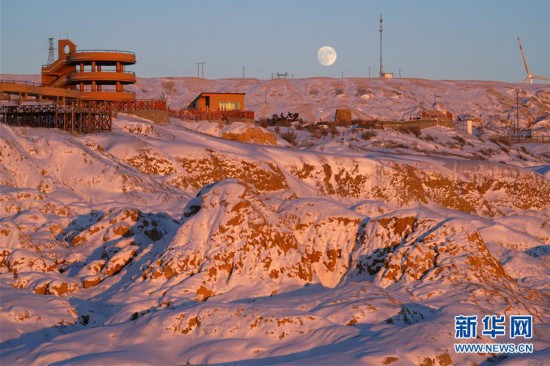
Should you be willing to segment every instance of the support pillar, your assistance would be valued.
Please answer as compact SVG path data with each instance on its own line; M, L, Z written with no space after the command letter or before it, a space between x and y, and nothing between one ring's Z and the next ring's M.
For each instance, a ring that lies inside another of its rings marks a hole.
M71 132L74 133L74 121L75 123L74 116L75 118L74 111L74 101L72 101L71 104Z
M66 102L65 97L62 97L63 109L62 108L63 118L63 130L66 131L67 129L67 123Z

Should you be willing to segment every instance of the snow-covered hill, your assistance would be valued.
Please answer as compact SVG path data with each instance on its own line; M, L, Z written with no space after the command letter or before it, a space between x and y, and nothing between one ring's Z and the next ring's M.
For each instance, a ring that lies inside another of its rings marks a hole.
M346 78L342 79L326 78L284 79L265 80L253 79L221 79L213 80L191 77L156 77L154 78L138 78L136 84L128 86L128 90L135 91L138 99L156 99L165 95L169 106L174 109L186 108L201 92L246 92L245 107L256 112L256 118L265 118L275 114L297 112L307 121L334 120L335 108L350 108L354 119L384 119L407 120L411 117L416 117L422 109L431 109L447 110L458 116L463 115L480 118L487 126L497 128L507 128L516 122L518 100L519 102L520 128L550 128L550 84L517 84L492 81L466 81L411 79ZM0 74L0 79L41 82L39 75L18 75Z
M265 146L229 141L192 130L194 122L173 121L170 125L157 125L141 118L119 114L112 133L73 135L56 130L0 126L0 364L194 364L207 363L268 364L401 364L446 365L500 361L504 364L542 364L550 355L548 319L548 250L550 243L550 153L547 145L511 146L441 128L423 130L421 136L382 130L364 140L349 130L339 129L340 136L314 140L299 130L300 149L284 144ZM454 316L469 315L534 315L533 355L455 354ZM174 80L176 91L169 97L173 107L211 81L194 79L183 90L184 80ZM254 88L264 87L277 94L277 85L286 86L292 96L295 84L311 87L324 79L255 82ZM222 90L254 81L222 80L206 86ZM141 80L138 87L158 91L163 79ZM332 90L323 83L318 91L325 96ZM355 88L355 80L345 80L347 91ZM461 82L450 82L449 90L458 90ZM386 89L366 85L377 95ZM528 86L535 96L543 87ZM253 100L263 95L245 90ZM399 107L382 113L401 113ZM213 127L195 128L210 133ZM286 96L284 109L293 97ZM275 112L277 104L267 104Z
M257 118L264 118L276 114L298 111L303 118L310 121L325 120L333 120L335 108L351 108L355 119L407 119L417 116L421 109L446 109L456 116L467 115L480 118L490 126L505 127L516 120L517 92L519 92L520 114L520 127L526 127L541 123L547 128L550 120L550 86L546 84L531 85L484 81L435 81L420 79L395 79L391 80L360 78L346 78L342 79L322 78L261 80L253 79L233 79L211 80L195 78L140 78L138 83L130 88L136 92L139 98L159 98L165 89L168 102L172 108L184 108L202 91L223 92L246 92L246 107L256 112Z

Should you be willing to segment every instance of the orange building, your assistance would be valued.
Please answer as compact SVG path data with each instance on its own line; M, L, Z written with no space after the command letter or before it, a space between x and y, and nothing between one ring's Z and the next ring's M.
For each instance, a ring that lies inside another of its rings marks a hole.
M188 108L201 111L245 111L245 105L244 101L245 93L215 93L203 92L198 96L189 104Z
M124 85L132 84L137 81L134 72L126 71L125 67L136 63L136 58L134 52L106 50L87 50L77 51L76 45L68 39L58 40L58 59L49 65L42 66L42 85L50 87L55 87L75 90L81 92L81 99L86 100L113 101L130 101L135 100L135 94L124 90Z

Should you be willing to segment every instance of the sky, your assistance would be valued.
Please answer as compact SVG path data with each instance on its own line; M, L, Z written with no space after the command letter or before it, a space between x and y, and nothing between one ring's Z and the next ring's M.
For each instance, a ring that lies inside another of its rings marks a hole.
M204 77L210 79L242 77L244 68L246 77L269 79L273 73L288 73L289 77L299 78L319 76L334 77L366 77L379 75L379 15L384 17L383 48L383 69L398 76L432 79L489 80L521 82L526 76L516 38L520 36L532 74L550 77L550 0L384 0L380 1L360 0L178 0L0 0L0 74L39 74L41 65L48 60L48 37L72 39L79 49L109 49L128 50L136 53L137 64L127 69L136 72L138 77L179 76L197 76L197 62L204 62ZM317 50L324 45L332 46L338 54L337 62L329 67L320 65L317 59Z

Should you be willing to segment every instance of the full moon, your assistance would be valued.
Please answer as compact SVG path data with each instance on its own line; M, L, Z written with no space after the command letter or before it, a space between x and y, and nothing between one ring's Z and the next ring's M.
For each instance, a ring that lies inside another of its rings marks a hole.
M334 64L337 58L337 54L334 48L333 48L329 46L323 46L318 50L317 57L320 64L324 66L330 66Z

